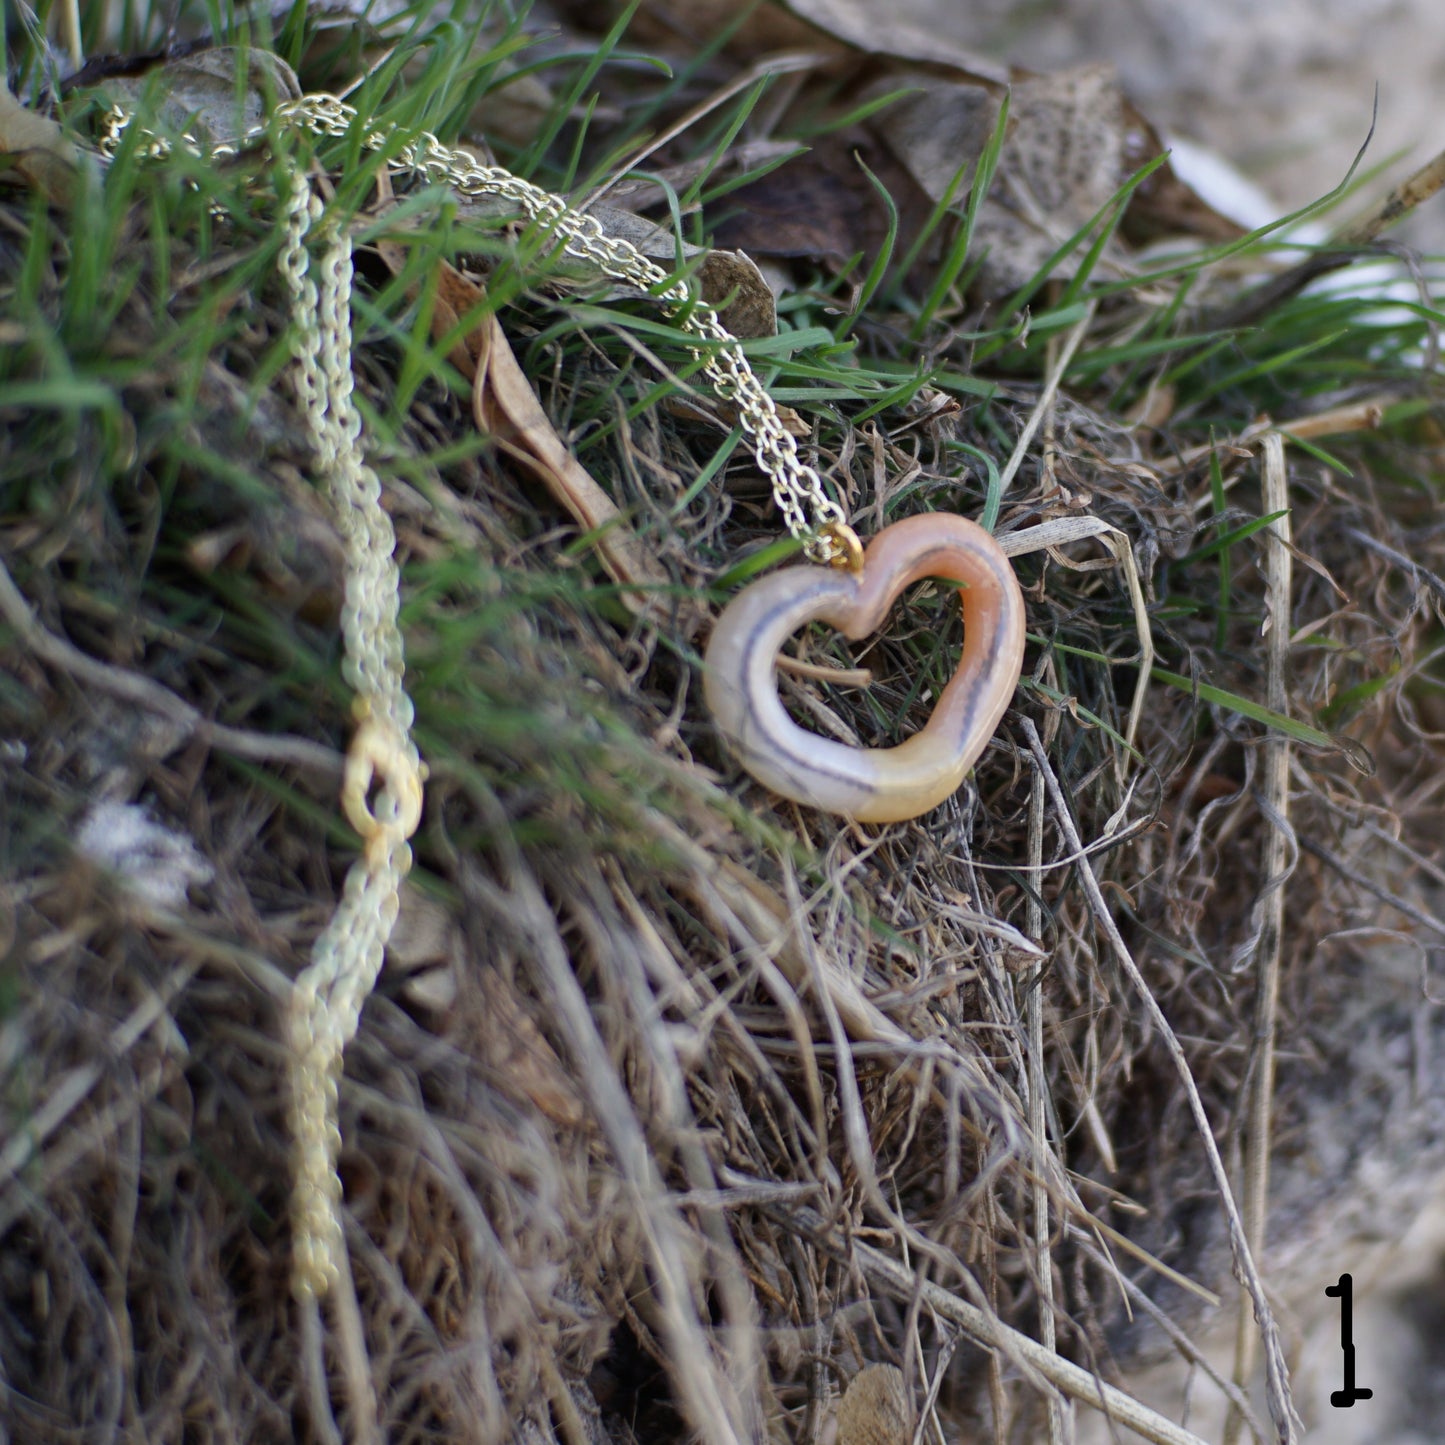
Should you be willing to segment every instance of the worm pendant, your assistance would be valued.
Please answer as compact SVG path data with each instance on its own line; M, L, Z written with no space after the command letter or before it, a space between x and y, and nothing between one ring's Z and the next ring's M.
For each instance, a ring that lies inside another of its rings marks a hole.
M1023 600L1012 566L993 538L977 524L951 513L912 516L886 527L867 545L859 571L808 565L780 569L750 584L727 605L715 627L705 655L704 695L722 735L743 766L766 787L797 802L865 822L884 823L916 818L954 793L990 739L1008 705L1021 672L1025 628ZM779 699L774 671L778 651L789 636L811 620L827 622L855 642L874 632L904 587L929 576L960 582L965 629L962 657L923 729L899 745L880 749L854 748L805 730L790 718Z

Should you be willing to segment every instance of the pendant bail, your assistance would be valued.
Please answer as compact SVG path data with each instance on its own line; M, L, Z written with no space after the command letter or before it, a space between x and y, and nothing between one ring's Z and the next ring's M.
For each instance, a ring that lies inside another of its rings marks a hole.
M845 569L856 576L861 574L864 560L864 546L857 534L846 522L830 521L817 528L817 535L827 546L827 564L836 568Z

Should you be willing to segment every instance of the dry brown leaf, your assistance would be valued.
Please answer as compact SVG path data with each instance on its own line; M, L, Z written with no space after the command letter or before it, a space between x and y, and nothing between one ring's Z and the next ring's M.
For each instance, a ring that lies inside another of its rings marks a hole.
M67 196L74 177L75 148L64 136L58 123L29 109L17 100L0 76L0 153L15 157L11 165L28 183L54 200L61 201Z
M715 307L727 302L719 314L724 325L738 338L749 339L777 334L775 299L755 261L739 250L707 250L683 242L682 257L686 262L702 256L697 269L702 298ZM677 241L670 232L634 212L599 203L590 210L609 236L627 241L648 258L669 269L677 262Z
M1132 425L1150 428L1161 428L1173 414L1176 400L1175 387L1169 383L1150 386L1131 408L1124 413L1124 418Z
M468 337L476 362L473 395L474 417L479 427L492 436L503 450L534 472L585 531L597 534L596 547L605 568L618 584L661 590L669 584L666 573L625 523L618 508L573 455L554 430L494 314L487 313ZM623 591L623 599L633 612L644 613L651 604L646 592Z
M987 298L1008 294L1034 277L1057 249L1099 213L1135 171L1164 151L1163 143L1148 121L1121 93L1110 67L1090 64L1052 75L1018 74L1011 83L1008 129L991 192L979 209L973 240L974 254L987 256L976 288ZM976 160L997 126L1003 92L990 84L894 73L871 84L866 93L875 96L908 84L918 91L875 115L870 124L927 194L940 202L961 165ZM1128 216L1137 218L1129 234L1142 239L1170 229L1221 241L1240 234L1238 228L1210 208L1164 164L1153 173L1130 200ZM1107 246L1099 264L1107 272L1122 274L1128 267L1127 249L1116 238ZM1075 274L1078 253L1057 264L1051 274L1064 279ZM957 205L967 200L971 165L953 194Z
M909 253L934 206L908 169L865 128L857 127L816 138L809 150L724 198L713 237L719 246L736 246L767 261L802 259L836 267L861 254L863 264L852 273L855 278L864 274L887 241L890 217L870 174L892 199L898 217L895 254ZM926 245L918 259L925 264L936 254L936 242Z
M1134 192L1123 222L1123 231L1130 243L1141 246L1165 236L1196 236L1212 242L1225 242L1245 235L1245 229L1213 208L1177 175L1168 161L1146 178ZM1124 170L1130 174L1166 150L1165 142L1152 124L1127 97L1123 97L1124 139Z
M491 142L501 142L518 149L524 149L534 141L559 101L552 89L541 76L528 73L500 83L483 94L474 105L465 128L465 134L485 136Z
M951 194L956 204L966 201L974 166L997 125L1003 92L1000 88L970 81L904 73L891 69L864 89L863 98L868 101L906 88L910 93L874 115L871 127L934 204ZM961 167L965 173L956 187L950 188Z
M751 140L739 140L721 157L708 153L616 179L607 184L606 194L611 204L633 212L645 212L660 209L667 204L670 190L681 195L702 177L712 183L734 179L750 171L776 164L799 152L798 141L765 137ZM754 73L762 67L751 67Z
M979 210L973 238L974 254L987 255L977 288L986 296L1006 295L1034 276L1057 248L1108 203L1125 179L1123 99L1108 67L1086 66L1054 76L1024 76L1012 84L1008 130L992 189ZM934 78L911 79L919 91L876 115L873 126L934 202L942 201L958 168L977 159L997 123L1002 94L991 85ZM1117 272L1123 264L1122 248L1111 243L1100 264ZM1053 274L1064 278L1074 273L1075 257L1056 265ZM953 194L959 205L968 197L968 173ZM870 87L896 89L903 79L895 75Z
M1054 250L1106 205L1125 180L1123 99L1111 67L1091 64L1052 75L1017 80L1011 88L1010 127L991 194L987 214L980 217L981 243L992 246L987 266L995 291L1011 290L1033 277ZM1107 268L1123 259L1113 242L1100 263ZM1074 274L1077 257L1067 258L1055 271L1060 277Z
M661 48L679 48L695 56L703 46L713 44L720 33L728 32L727 53L738 58L753 58L775 51L816 43L815 30L777 5L764 3L750 7L740 18L738 0L644 0L628 29L628 41ZM554 0L554 7L575 25L596 34L609 29L624 9L624 0Z
M745 251L717 248L709 251L699 267L698 276L702 298L719 309L720 321L732 335L743 340L777 335L776 303L774 295L756 262Z
M989 58L958 45L940 33L913 24L871 0L786 0L786 9L835 40L862 53L935 66L947 66L971 78L1001 86L1009 82L1008 68Z
M575 458L557 434L514 355L496 316L487 309L451 350L449 359L473 384L473 407L476 424L507 453L529 469L584 530L596 534L595 547L608 574L626 589L635 587L659 592L670 584L666 573L626 523L619 509ZM486 299L484 290L444 261L439 263L437 297L432 324L434 336L454 333L462 317L476 314ZM641 614L656 605L646 591L623 590L622 598L631 611ZM399 273L404 262L400 246L384 242L379 248L390 269Z
M302 93L297 77L284 60L269 52L242 47L216 46L133 73L113 76L104 82L108 95L135 107L154 85L162 98L157 119L160 128L186 132L204 146L237 143L248 130L261 124L278 101L299 99ZM244 85L238 90L238 71L244 75Z
M734 246L761 256L842 262L861 251L871 253L884 234L886 220L881 203L842 137L824 137L805 154L800 155L726 196L713 233L718 245Z

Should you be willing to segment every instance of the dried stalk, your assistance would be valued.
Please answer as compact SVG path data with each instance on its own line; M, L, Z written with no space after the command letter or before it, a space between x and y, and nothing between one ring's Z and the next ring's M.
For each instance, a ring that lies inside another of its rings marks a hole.
M1300 1427L1293 1405L1278 1327L1253 1260L1238 1209L1203 1103L1180 1043L1128 949L1110 912L1091 863L1082 856L1078 863L1079 875L1097 924L1137 994L1179 1074L1226 1217L1235 1271L1251 1298L1265 1343L1267 1390L1270 1412L1280 1445L1297 1445ZM1037 766L1045 779L1057 823L1070 847L1082 854L1082 842L1059 781L1047 758L1031 719L1020 720Z
M1269 1162L1275 1075L1275 1048L1285 887L1299 854L1289 819L1288 778L1292 748L1288 735L1272 728L1264 739L1263 809L1268 826L1262 861L1263 886L1254 908L1252 935L1241 951L1240 963L1253 956L1257 973L1252 1054L1246 1093L1243 1204L1245 1236L1252 1254L1262 1256L1268 1213ZM1267 707L1284 715L1288 710L1285 670L1291 638L1292 568L1291 537L1283 437L1272 432L1263 441L1264 511L1280 514L1264 531L1266 585L1269 627L1266 639ZM1246 1388L1254 1367L1258 1338L1248 1296L1240 1295L1233 1374L1235 1385ZM1225 1423L1224 1445L1237 1445L1242 1422L1239 1410L1231 1404Z

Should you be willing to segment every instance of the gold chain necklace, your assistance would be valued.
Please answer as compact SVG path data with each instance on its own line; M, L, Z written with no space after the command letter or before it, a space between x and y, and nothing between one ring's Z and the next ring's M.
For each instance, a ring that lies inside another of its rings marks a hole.
M995 730L1019 678L1024 638L1023 602L1010 563L989 534L968 519L942 512L913 517L884 528L865 549L786 428L736 340L711 307L625 240L607 235L595 218L500 167L487 165L424 132L397 145L388 167L445 185L461 196L502 197L561 240L565 252L655 297L686 334L704 375L733 404L786 524L812 565L783 568L747 586L723 611L707 647L704 692L720 730L746 768L769 788L796 801L874 823L914 818L954 793ZM338 1278L342 1255L337 1105L342 1056L380 969L412 855L408 841L420 820L425 769L409 733L414 711L405 689L394 532L380 501L380 483L362 454L360 418L351 400L351 240L345 227L328 218L303 171L292 174L280 268L291 295L298 397L347 550L348 576L342 620L346 678L355 691L358 726L348 752L341 804L365 846L345 881L342 900L295 984L287 1019L292 1061L294 1283L298 1296L323 1296ZM774 673L777 654L789 635L811 620L826 621L856 640L873 633L904 586L928 576L963 584L965 654L922 731L895 748L847 747L797 727L779 701ZM313 94L276 106L275 122L320 137L345 137L358 122L356 110L330 94ZM113 156L132 116L117 106L107 115L101 150ZM399 139L392 129L365 130L365 148L386 151ZM267 134L260 126L211 154L231 154ZM326 242L324 257L311 262L306 238L319 225ZM163 136L145 136L146 153L162 157L171 147Z
M772 484L774 496L792 536L801 541L809 558L824 564L845 557L858 542L847 529L844 510L824 492L818 472L799 458L795 440L780 420L775 404L756 378L735 337L722 325L714 308L693 296L684 282L669 282L668 273L625 240L608 236L594 217L571 209L565 201L500 167L483 165L466 152L443 145L434 135L424 132L403 144L389 163L394 171L415 173L428 182L445 184L461 197L497 197L515 203L526 216L563 240L565 253L596 265L605 275L656 295L666 310L698 344L692 348L711 384L736 404L742 426ZM326 137L345 137L358 117L355 109L330 95L310 95L277 106L276 119ZM363 137L366 148L381 151L395 138L390 131L372 130Z

